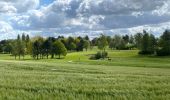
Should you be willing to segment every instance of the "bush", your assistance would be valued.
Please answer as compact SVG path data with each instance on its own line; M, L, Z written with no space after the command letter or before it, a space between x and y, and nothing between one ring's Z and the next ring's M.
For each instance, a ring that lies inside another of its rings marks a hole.
M160 49L162 50L157 50L156 52L158 57L159 56L166 56L170 55L170 53L167 51Z
M91 59L95 60L103 58L103 59L107 57L108 55L108 53L106 52L97 52L96 54L90 57L90 59Z
M150 51L139 51L139 54L143 55L147 55L154 54L154 52Z

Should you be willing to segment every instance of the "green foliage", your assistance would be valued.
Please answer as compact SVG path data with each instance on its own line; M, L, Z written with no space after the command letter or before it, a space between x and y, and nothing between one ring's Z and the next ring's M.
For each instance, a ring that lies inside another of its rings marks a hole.
M160 42L159 40L160 48L157 52L157 53L159 56L163 56L170 55L170 31L166 30L161 37Z
M142 39L141 43L142 41L141 46L141 52L140 50L139 54L154 54L154 53L156 50L156 41L155 37L151 34L150 34L145 31L144 30L144 34L142 38Z
M73 50L77 49L76 48L76 45L73 41L70 45L70 49Z
M54 54L59 56L60 59L61 55L66 56L67 54L67 50L64 45L61 41L57 40L58 41L54 42L53 46L53 50Z
M108 44L107 39L105 35L101 34L101 35L98 40L98 48L103 51L105 51L106 48Z
M84 47L86 50L87 52L87 50L90 46L90 42L88 40L84 40Z
M141 49L142 45L142 41L143 35L142 33L137 33L137 35L136 33L134 37L135 39L135 44L138 49Z
M107 57L108 55L108 53L106 52L97 52L96 54L91 56L90 59L95 60L101 59L102 58L103 59Z

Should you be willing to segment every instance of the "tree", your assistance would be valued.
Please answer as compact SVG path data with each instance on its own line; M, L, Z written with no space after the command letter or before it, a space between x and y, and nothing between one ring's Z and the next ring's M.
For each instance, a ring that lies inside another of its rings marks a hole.
M40 49L40 42L37 40L33 43L32 47L33 45L32 50L32 54L33 58L38 60L39 59Z
M12 54L15 58L15 60L18 54L18 52L16 48L17 48L17 41L16 40L12 42Z
M25 52L25 46L21 40L17 40L17 49L16 47L18 54L19 58L19 60L22 55L24 60Z
M86 50L87 52L87 50L90 46L90 42L87 40L85 40L84 43L84 47Z
M73 41L70 45L70 49L73 50L77 49L76 48L76 45Z
M126 35L122 37L122 38L126 44L129 43L130 38L128 37L130 36Z
M108 44L106 36L102 34L98 40L98 47L101 51L101 54L103 58L103 59L107 56L103 56L108 53L105 51L105 50Z
M87 34L84 38L85 40L89 41L89 38Z
M52 45L50 40L48 39L44 41L42 45L43 52L44 56L45 54L47 59L48 59L51 49L51 47Z
M98 42L98 48L104 52L105 52L105 50L108 44L106 36L102 34L99 39Z
M107 40L108 43L109 45L112 40L111 36L107 36L107 38L106 36Z
M135 39L135 44L138 49L141 49L142 45L142 41L143 35L142 33L137 33L137 35L136 33L134 37Z
M129 43L134 44L134 37L135 36L131 35L130 34Z
M109 48L113 50L115 47L115 45L114 40L110 40L112 41L109 43Z
M120 50L121 48L120 47L122 39L120 35L115 35L114 38L114 43L113 44L116 49Z
M31 51L30 51L32 47L31 46L30 47L31 43L28 33L25 38L25 42L26 50L26 54L31 54Z
M24 60L25 52L25 44L24 43L21 39L19 33L16 40L16 46L15 44L16 48L15 48L17 51L17 55L19 56L19 60L22 55ZM14 51L12 51L16 53L14 49L13 47L13 49Z
M22 35L22 41L26 41L26 37L24 33Z
M59 57L60 60L61 55L66 56L67 52L67 50L64 45L61 41L57 40L55 43L54 41L53 48L55 55L58 55Z
M170 31L168 30L166 30L160 38L159 45L160 47L158 51L157 50L157 55L161 56L165 56L170 55Z
M77 38L81 41L79 43L78 41L76 48L77 46L76 50L79 51L83 51L84 45L84 40L81 38Z
M153 34L150 34L149 41L149 52L152 54L154 54L156 50L156 45L157 43L155 38Z
M153 50L150 49L154 49L152 48L153 46L152 45L154 44L151 42L152 39L150 39L150 36L149 33L147 33L145 30L143 31L144 35L143 34L142 43L141 43L141 50L140 51L139 54L153 54ZM152 38L153 38L153 37Z

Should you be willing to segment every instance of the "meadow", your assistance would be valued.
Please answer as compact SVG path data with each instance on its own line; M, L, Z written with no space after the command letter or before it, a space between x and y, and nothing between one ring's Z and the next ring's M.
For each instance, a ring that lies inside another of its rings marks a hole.
M94 54L98 50L90 50L92 51L76 52L69 53L64 59L51 59L33 60L30 56L26 56L24 60L14 60L14 57L7 54L0 54L0 99L21 100L55 100L93 100L91 99L100 100L162 100L170 100L170 57L141 56L137 54L138 50L129 50L123 51L113 50L115 51L108 50L111 61L107 60L89 60L90 55Z

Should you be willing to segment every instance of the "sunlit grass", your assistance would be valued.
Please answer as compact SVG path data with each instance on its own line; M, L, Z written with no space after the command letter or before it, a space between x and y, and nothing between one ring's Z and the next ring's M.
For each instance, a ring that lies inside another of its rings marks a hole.
M140 100L147 99L154 100L161 99L168 100L170 97L170 69L160 68L153 68L131 67L108 66L76 64L68 63L57 63L25 61L19 62L21 61L0 61L0 99L14 99L19 100L28 99L32 100L33 99L45 99L43 100L50 99L74 99L72 100L79 99L79 100L86 99L97 99L95 100L102 99L100 100L107 99L115 99Z

